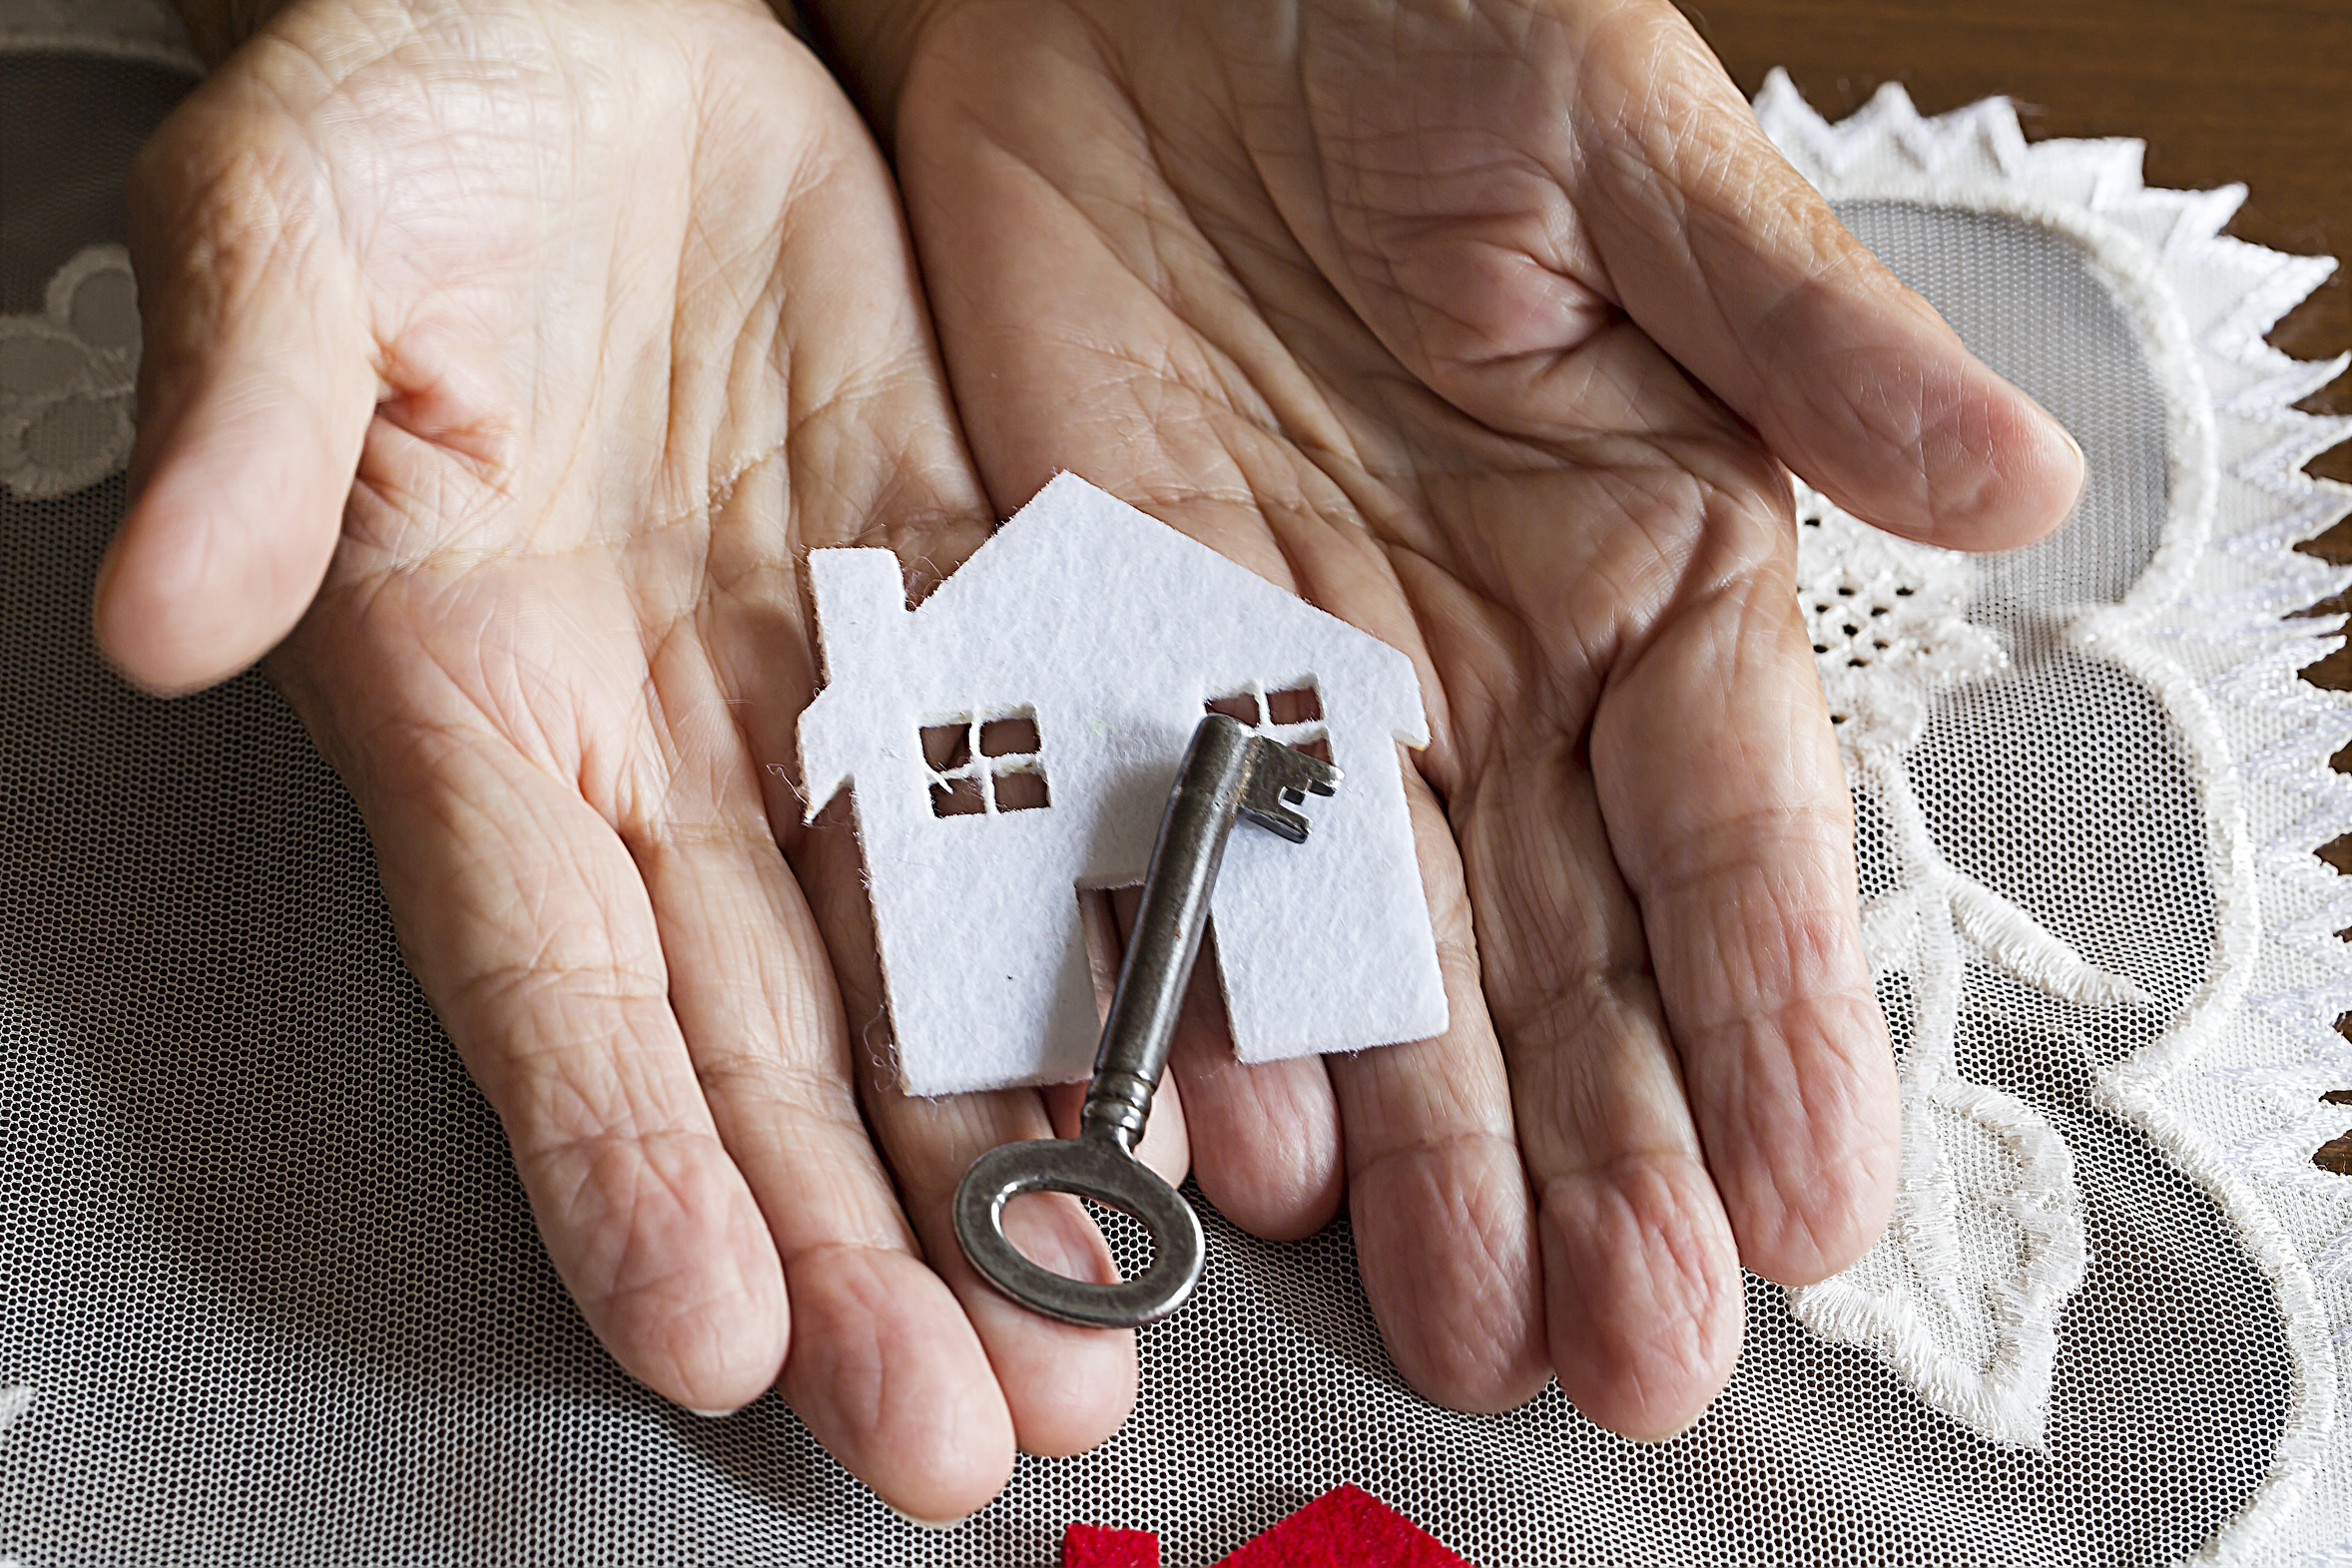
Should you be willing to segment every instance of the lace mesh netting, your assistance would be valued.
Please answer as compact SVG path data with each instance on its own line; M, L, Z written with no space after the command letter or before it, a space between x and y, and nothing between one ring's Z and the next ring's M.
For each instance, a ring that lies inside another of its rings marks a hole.
M57 54L13 55L0 48L0 315L36 311L49 278L82 247L124 239L122 174L147 133L188 89L187 76L157 67Z
M2127 675L2068 651L2051 631L2050 606L2115 596L2148 556L2166 491L2159 400L2131 329L2067 243L2009 219L1878 202L1844 216L1992 361L2051 405L2088 450L2092 485L2069 531L1991 568L1972 613L2007 649L2011 671L1940 695L1910 768L1943 853L2160 1005L2087 1010L1972 969L1957 1051L1963 1077L2014 1094L2063 1133L2082 1193L2090 1264L2062 1318L2046 1453L1996 1445L1929 1407L1872 1352L1816 1339L1775 1287L1749 1282L1747 1338L1732 1385L1688 1435L1649 1447L1620 1442L1583 1421L1555 1391L1499 1418L1437 1411L1400 1387L1363 1303L1344 1226L1303 1245L1262 1245L1210 1217L1211 1261L1197 1305L1146 1333L1136 1415L1104 1449L1072 1460L1024 1459L1007 1494L957 1531L935 1535L893 1518L828 1459L777 1399L713 1423L637 1389L594 1343L540 1251L500 1133L401 964L357 813L289 711L257 676L170 706L132 696L97 664L85 627L87 583L124 498L119 478L53 501L0 497L0 1386L32 1390L0 1444L0 1555L32 1568L157 1562L1047 1564L1072 1518L1159 1530L1171 1565L1205 1563L1340 1479L1370 1487L1478 1563L2155 1564L2189 1554L2254 1492L2285 1420L2290 1366L2276 1299L2216 1206L2133 1129L2088 1104L2091 1073L2141 1044L2200 974L2214 919L2189 769L2158 705ZM58 57L0 58L0 309L31 309L49 269L120 221L107 199L126 153L168 101L151 70ZM97 104L125 127L34 152L38 135ZM1888 884L1885 828L1863 811L1866 890ZM1896 980L1884 995L1900 1043L1915 1020Z

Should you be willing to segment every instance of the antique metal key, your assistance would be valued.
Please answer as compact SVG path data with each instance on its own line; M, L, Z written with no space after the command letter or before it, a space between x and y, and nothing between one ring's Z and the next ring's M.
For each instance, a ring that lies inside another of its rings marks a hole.
M1103 1029L1076 1139L1017 1142L994 1149L975 1161L955 1194L954 1223L961 1248L983 1277L1012 1300L1057 1319L1095 1326L1132 1326L1159 1319L1183 1306L1199 1279L1205 1248L1198 1219L1180 1195L1134 1156L1164 1065L1210 909L1211 892L1237 815L1294 842L1305 841L1309 824L1293 807L1309 793L1332 794L1340 771L1217 713L1198 725L1169 798L1147 871L1136 921ZM1013 1197L1037 1191L1075 1193L1130 1215L1146 1227L1154 1246L1151 1267L1134 1279L1108 1284L1078 1281L1047 1270L1021 1255L1003 1235L1002 1210Z

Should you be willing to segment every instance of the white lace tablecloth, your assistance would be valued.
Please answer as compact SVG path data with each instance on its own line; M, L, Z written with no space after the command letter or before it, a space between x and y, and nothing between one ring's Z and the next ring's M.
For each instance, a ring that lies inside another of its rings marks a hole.
M1923 121L1897 91L1831 127L1776 78L1758 105L1767 127L1866 241L2082 441L2090 485L2068 529L2032 550L1974 561L1892 541L1803 496L1804 600L1860 803L1867 926L1907 1091L1903 1197L1888 1238L1847 1276L1795 1294L1750 1281L1746 1346L1730 1388L1686 1436L1633 1446L1587 1424L1555 1391L1499 1418L1434 1410L1400 1386L1362 1302L1345 1228L1293 1247L1256 1243L1218 1221L1198 1305L1145 1334L1140 1406L1111 1444L1074 1460L1025 1460L1000 1501L952 1533L903 1524L848 1478L776 1399L710 1423L645 1394L596 1347L542 1255L499 1133L399 960L357 814L291 715L258 676L171 706L134 697L99 667L85 633L87 584L120 506L137 338L118 192L127 155L193 78L183 41L143 0L0 0L0 1566L190 1563L1048 1563L1072 1518L1159 1530L1171 1565L1204 1564L1336 1481L1367 1485L1478 1563L2352 1564L2352 1443L2338 1414L2352 1321L2352 1183L2310 1159L2352 1116L2322 1094L2351 1087L2349 901L2312 849L2352 826L2352 785L2327 761L2352 739L2352 705L2299 681L2337 624L2294 617L2352 577L2292 550L2352 505L2299 467L2352 426L2291 408L2345 365L2289 362L2262 335L2330 266L2218 237L2242 193L2146 190L2136 142L2027 142L2002 103Z

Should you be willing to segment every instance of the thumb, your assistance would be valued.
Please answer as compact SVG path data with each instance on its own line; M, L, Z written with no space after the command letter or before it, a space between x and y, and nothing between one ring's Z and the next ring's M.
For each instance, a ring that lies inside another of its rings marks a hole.
M133 501L99 571L92 614L98 646L130 681L165 695L207 687L249 666L294 626L317 589L332 553L374 398L375 378L350 266L315 158L286 116L217 77L177 112L142 151L131 178L131 246L144 323L139 429L130 472Z
M1672 6L1639 4L1610 9L1588 37L1578 110L1590 145L1613 149L1582 166L1595 247L1619 302L1648 335L1750 423L1785 463L1852 513L1889 530L1959 549L1996 549L2027 543L2056 527L2072 507L2084 475L2079 447L2038 403L1977 360L1938 314L1846 231L1817 192L1781 158L1717 62Z

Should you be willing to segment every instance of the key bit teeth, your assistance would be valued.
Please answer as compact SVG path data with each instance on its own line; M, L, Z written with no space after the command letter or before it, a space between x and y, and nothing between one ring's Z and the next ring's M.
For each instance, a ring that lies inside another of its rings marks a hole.
M1343 775L1336 767L1262 736L1253 745L1252 765L1238 811L1249 819L1291 841L1304 842L1310 829L1309 820L1291 807L1304 802L1308 793L1332 795Z
M1297 749L1269 741L1265 743L1265 753L1286 791L1308 791L1327 796L1333 794L1343 776L1338 768Z
M1294 843L1304 842L1309 835L1310 823L1306 817L1286 806L1278 805L1271 810L1244 802L1237 810L1238 815Z

